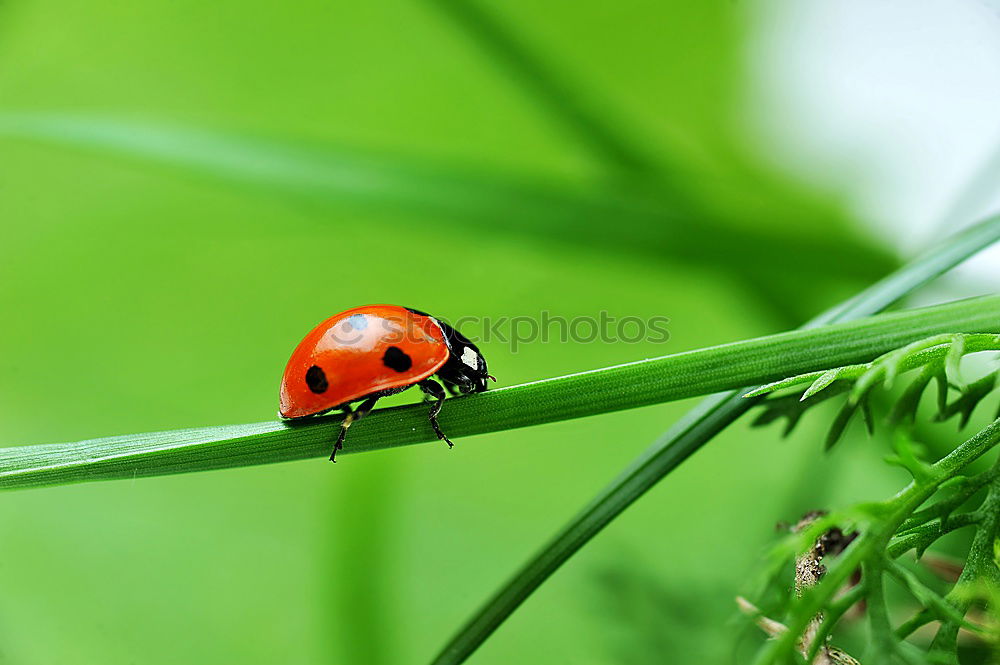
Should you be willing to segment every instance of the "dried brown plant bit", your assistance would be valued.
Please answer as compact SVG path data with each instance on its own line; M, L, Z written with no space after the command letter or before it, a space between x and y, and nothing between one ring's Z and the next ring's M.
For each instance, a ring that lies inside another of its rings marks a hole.
M796 595L800 596L804 590L817 584L827 570L822 563L823 557L839 555L858 535L857 531L845 534L839 527L832 527L822 533L804 553L796 558L794 587ZM753 617L756 624L772 640L788 631L784 624L764 616L758 608L743 597L736 597L736 603L743 613ZM840 649L824 644L817 651L810 665L860 665L858 661ZM823 614L818 614L812 620L798 641L797 649L804 659L808 657L824 619ZM829 513L824 510L807 511L794 526L785 523L785 529L799 534ZM858 578L852 578L852 584L856 584Z

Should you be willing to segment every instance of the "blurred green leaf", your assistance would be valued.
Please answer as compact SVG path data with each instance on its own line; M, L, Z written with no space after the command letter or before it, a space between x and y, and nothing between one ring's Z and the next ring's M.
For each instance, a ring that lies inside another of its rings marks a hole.
M475 0L431 0L430 4L438 7L468 33L475 45L486 50L493 56L492 60L510 70L517 81L561 121L575 130L576 134L589 144L602 161L625 171L649 172L657 169L656 162L638 138L628 133L632 123L613 112L608 103L599 104L592 93L562 68L556 68L500 17L495 15Z
M288 140L87 115L0 113L0 136L38 140L124 156L249 188L255 194L279 195L301 202L377 211L410 219L422 213L466 231L473 222L479 232L541 236L555 242L614 249L631 255L703 263L768 282L777 272L784 281L800 274L811 280L876 277L895 263L884 251L841 237L827 238L785 229L728 224L706 212L685 208L656 188L637 183L602 180L579 182L498 172L474 167L438 164L396 155L382 155Z

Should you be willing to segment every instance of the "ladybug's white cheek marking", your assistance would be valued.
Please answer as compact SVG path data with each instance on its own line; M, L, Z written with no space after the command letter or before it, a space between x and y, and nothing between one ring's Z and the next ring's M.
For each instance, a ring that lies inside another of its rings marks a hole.
M478 369L478 354L470 347L465 347L461 357L462 362L473 369Z

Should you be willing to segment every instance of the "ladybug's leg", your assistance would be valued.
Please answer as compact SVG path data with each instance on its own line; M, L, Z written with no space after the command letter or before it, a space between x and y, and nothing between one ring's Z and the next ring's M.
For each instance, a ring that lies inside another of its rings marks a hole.
M373 409L379 397L370 397L352 411L348 405L344 407L346 415L341 425L341 429L337 440L330 458L330 462L336 462L335 457L337 450L343 449L343 444L348 430L351 425L365 416Z
M445 441L449 447L453 447L451 440L444 434L440 428L437 418L447 394L440 384L431 379L425 379L417 384L423 392L436 400L431 407L429 414L430 423L439 439Z

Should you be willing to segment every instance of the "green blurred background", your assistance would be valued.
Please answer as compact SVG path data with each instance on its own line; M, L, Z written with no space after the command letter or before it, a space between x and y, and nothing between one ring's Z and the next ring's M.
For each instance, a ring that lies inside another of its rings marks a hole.
M786 150L761 123L761 20L783 14L782 3L682 2L298 2L6 2L0 6L0 436L6 446L273 418L283 363L301 336L321 319L350 306L388 301L447 317L535 315L669 316L671 339L665 344L528 344L514 353L500 342L483 346L493 372L508 385L787 329L892 269L898 260L848 196L858 177L842 164L824 165L807 178L775 155ZM319 461L10 493L0 496L0 663L341 663L371 665L425 662L499 583L690 404L681 403L459 440L454 451L434 444L346 458L336 468ZM817 455L824 419L813 415L790 440L738 424L691 460L574 558L472 657L474 664L735 662L761 638L734 620L733 596L750 589L777 520L793 520L806 510L885 496L904 480L858 432L828 459Z

